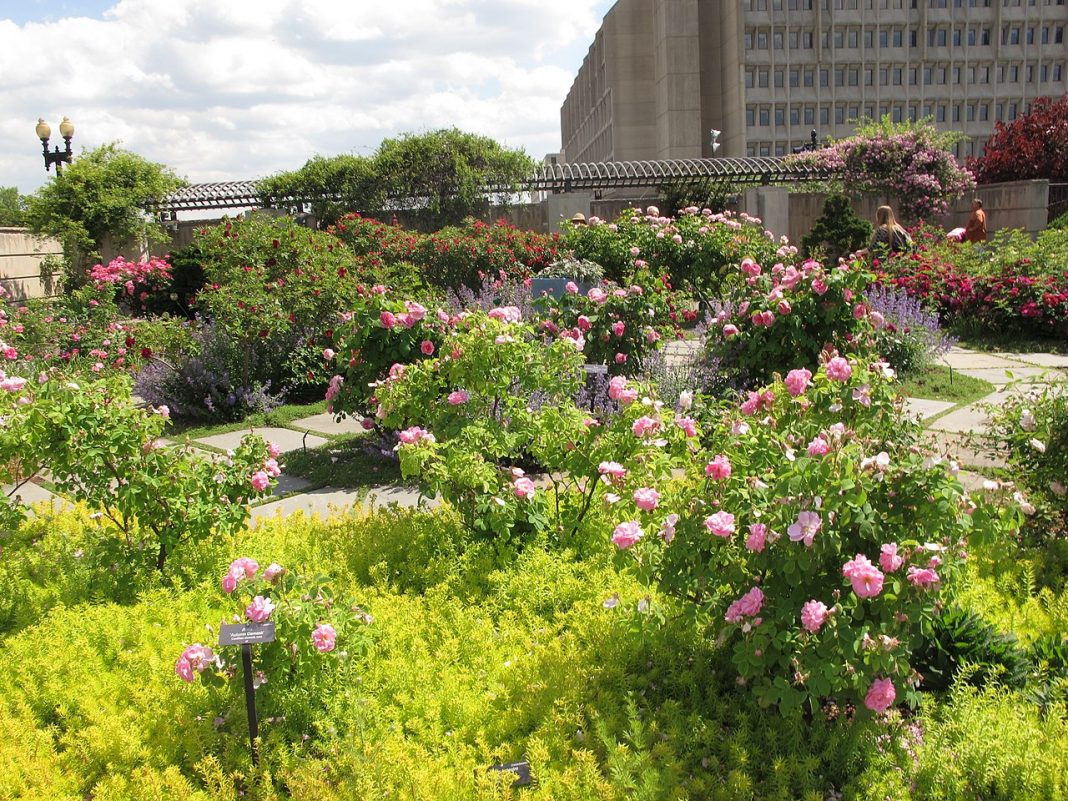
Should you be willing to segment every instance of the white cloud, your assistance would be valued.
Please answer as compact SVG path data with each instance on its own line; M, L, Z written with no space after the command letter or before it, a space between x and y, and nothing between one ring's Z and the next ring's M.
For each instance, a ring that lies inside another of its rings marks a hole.
M593 34L613 0L186 0L119 0L98 19L79 17L20 24L0 19L0 185L15 185L28 193L46 180L31 129L40 115L55 129L62 114L76 122L76 148L119 139L134 152L168 165L194 182L255 177L297 167L315 153L370 152L386 136L452 125L491 136L536 156L559 148L559 109Z

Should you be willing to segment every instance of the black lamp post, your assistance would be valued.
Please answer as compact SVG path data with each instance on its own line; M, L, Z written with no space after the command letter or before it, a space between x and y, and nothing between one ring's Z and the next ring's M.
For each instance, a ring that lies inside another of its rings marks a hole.
M802 145L794 147L792 151L795 155L806 151L814 151L819 149L817 129L812 129L810 136L811 142Z
M49 152L48 146L51 133L50 126L40 117L36 126L36 133L43 145L43 153L47 172L54 163L56 167L57 175L61 173L61 165L65 163L70 164L72 157L71 140L74 133L74 126L67 117L63 117L59 127L60 134L63 138L65 143L65 150L60 152L59 145L55 146L54 152Z

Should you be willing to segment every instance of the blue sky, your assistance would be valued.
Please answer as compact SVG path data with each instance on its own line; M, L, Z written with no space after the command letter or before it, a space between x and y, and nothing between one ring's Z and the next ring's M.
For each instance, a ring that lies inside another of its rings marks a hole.
M559 109L595 32L613 0L165 0L0 0L0 184L31 193L47 179L33 127L40 115L55 129L64 114L76 123L75 151L113 141L170 167L193 182L253 178L298 167L314 154L368 153L389 135L452 126L486 135L538 157L560 148Z

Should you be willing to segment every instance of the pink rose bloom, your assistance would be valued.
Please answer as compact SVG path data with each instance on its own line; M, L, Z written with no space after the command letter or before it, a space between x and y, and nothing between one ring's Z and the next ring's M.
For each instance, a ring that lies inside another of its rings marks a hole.
M611 540L621 551L632 546L642 537L644 533L640 525L637 521L626 521L616 526L613 533Z
M733 624L741 621L742 617L753 617L760 613L764 600L764 595L759 587L752 587L745 595L731 603L725 615L725 621Z
M789 526L787 532L790 540L795 542L803 541L806 547L811 547L815 536L821 528L822 521L818 512L808 511L801 511L795 523Z
M870 393L871 389L869 384L864 385L853 389L852 394L853 400L859 403L863 406L867 408L871 406L871 400Z
M325 348L322 353L323 359L327 361L334 359L335 355L335 351L329 348Z
M744 415L749 416L754 415L760 406L761 400L758 393L750 391L747 400L740 405L740 410Z
M749 535L746 542L746 548L751 551L756 552L761 552L765 549L766 545L767 528L765 524L759 523L749 525Z
M755 277L761 275L761 269L760 265L750 258L742 259L741 266L741 270L747 277Z
M784 299L779 302L777 306L777 310L780 316L785 316L790 314L792 310L790 303Z
M803 627L811 633L817 633L827 620L829 613L828 607L822 602L815 600L810 600L803 605L801 612L801 622Z
M429 356L433 354L435 350L434 343L428 340L423 340L420 344L420 351L425 355Z
M510 323L518 322L521 318L521 313L518 307L514 306L505 306L492 309L488 314L488 317Z
M622 288L617 288L612 291L612 296L621 299L627 298L627 290Z
M388 311L382 311L380 315L380 322L383 327L387 329L391 329L396 325L397 319L395 315Z
M277 577L283 574L285 570L282 566L276 563L272 563L264 570L263 577L266 580L273 583Z
M276 458L280 455L281 451L280 447L277 443L273 442L267 442L267 451L270 458Z
M687 437L694 437L697 435L696 422L692 417L676 417L675 423L679 428L683 430Z
M246 617L251 621L257 623L262 623L267 621L276 605L269 599L258 595L252 601L246 609Z
M334 627L329 624L319 624L311 635L314 646L321 654L335 650L337 633Z
M420 321L425 318L427 311L421 304L413 301L405 301L405 306L410 317L415 321Z
M264 470L254 472L250 478L251 487L258 492L266 490L269 484L269 476Z
M735 519L733 514L721 511L711 515L704 520L704 524L713 535L725 538L730 538L735 532Z
M816 294L821 296L827 292L829 287L821 278L818 277L812 280L812 291Z
M325 394L325 398L328 402L332 402L338 395L344 382L344 376L336 375L331 378Z
M400 363L394 363L390 368L388 375L390 379L399 379L405 374L406 366Z
M614 335L618 337L623 335L625 331L625 323L622 321L618 321L612 324L611 329Z
M609 380L608 389L608 397L613 400L618 400L622 391L626 385L627 379L622 376L616 376Z
M926 589L935 586L939 583L940 579L936 571L930 568L919 568L915 566L909 566L907 573L907 580L915 586Z
M872 311L869 316L871 322L876 330L882 329L885 325L885 317L879 311Z
M727 324L723 326L722 332L725 338L731 338L735 336L739 333L739 329L735 325L731 324Z
M229 573L237 577L239 581L241 578L252 579L259 569L259 563L254 559L242 557L232 561L228 569Z
M792 370L788 373L784 382L790 394L795 397L800 396L810 384L812 373L808 370L803 368Z
M568 294L578 294L579 290L578 285L574 282L570 281L565 285L565 289Z
M448 404L453 405L460 405L466 403L469 399L469 393L465 390L457 390L450 393L447 397Z
M632 426L632 430L635 436L642 438L654 434L660 430L660 421L654 418L647 416L642 416L635 421Z
M586 315L580 315L577 319L576 324L580 331L587 332L591 329L592 325L589 319Z
M882 712L889 708L893 703L896 698L896 691L890 678L880 678L874 680L864 700L864 705L870 710L877 713Z
M625 364L627 360L627 354L619 352L617 352L614 357L614 362L617 364Z
M863 319L867 314L867 308L865 304L861 303L855 306L853 310L853 317L858 320Z
M679 515L672 513L666 517L661 526L660 535L664 542L669 544L674 539L676 532L675 528L679 520Z
M277 478L281 473L281 469L276 460L272 458L268 458L265 462L263 468L266 473L271 477Z
M637 507L643 511L653 511L657 506L661 495L654 488L638 488L633 494L633 499Z
M810 442L807 449L809 456L814 457L823 456L829 453L830 447L828 442L821 437L817 437Z
M19 392L26 384L28 379L12 376L1 379L0 382L0 389L10 392Z
M607 299L608 295L604 290L594 287L587 292L587 297L594 302L598 304L603 304Z
M622 465L616 462L608 461L599 463L598 472L602 475L607 475L610 479L617 480L623 479L627 471Z
M857 554L855 558L844 565L842 571L843 575L850 580L854 592L861 598L870 598L879 595L883 587L884 575L863 555Z
M414 426L399 432L398 437L399 441L404 444L415 444L425 439L433 441L431 435L424 429L418 426Z
M234 592L238 584L238 579L233 573L227 573L223 578L221 582L221 588L226 594L230 594Z
M882 569L888 573L894 572L900 568L904 562L903 556L898 555L898 547L896 543L882 544L879 560Z
M837 356L828 361L826 368L826 373L829 379L842 382L848 381L852 373L852 369L848 361L842 357Z
M644 333L644 337L648 343L652 344L658 341L662 336L655 330L651 328L647 328Z
M175 665L175 671L179 678L188 683L192 683L195 678L195 674L189 661L183 655L178 658Z
M518 498L529 499L533 497L536 491L536 488L532 480L526 477L519 477L513 482L514 493Z
M732 468L729 460L726 455L721 454L716 456L706 465L705 472L707 476L715 480L726 480L731 476Z

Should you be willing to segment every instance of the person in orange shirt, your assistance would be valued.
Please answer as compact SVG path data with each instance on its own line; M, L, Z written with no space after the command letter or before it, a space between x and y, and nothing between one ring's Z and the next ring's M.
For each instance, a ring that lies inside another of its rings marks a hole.
M972 200L972 213L966 225L962 240L966 242L984 242L987 238L987 219L986 214L982 207L983 203L980 199L976 198Z

